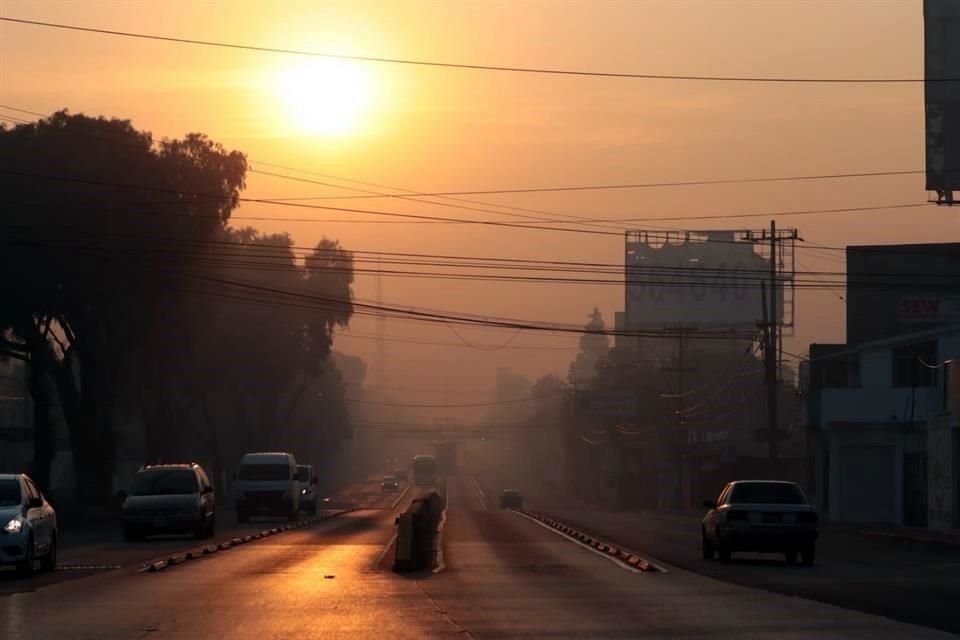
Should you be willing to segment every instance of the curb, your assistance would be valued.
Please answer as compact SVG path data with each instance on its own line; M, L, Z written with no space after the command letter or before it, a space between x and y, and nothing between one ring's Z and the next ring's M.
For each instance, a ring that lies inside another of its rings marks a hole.
M155 573L176 565L210 556L221 551L225 551L238 546L297 529L313 525L356 511L354 507L319 516L313 517L270 529L265 529L255 533L233 538L216 543L211 543L182 552L171 555L166 558L147 562L140 567L139 573Z
M605 541L598 540L557 520L538 512L523 510L516 510L522 514L528 516L578 541L591 547L597 551L605 554L630 567L643 572L653 572L666 573L665 569L637 555L630 551L616 546Z

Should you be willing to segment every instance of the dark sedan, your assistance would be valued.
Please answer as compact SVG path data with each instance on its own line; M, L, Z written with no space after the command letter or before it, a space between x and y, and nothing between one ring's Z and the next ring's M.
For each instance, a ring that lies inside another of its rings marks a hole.
M798 555L804 565L813 565L815 558L815 545L818 533L818 519L816 511L798 485L792 482L763 480L729 482L715 501L707 500L704 504L709 510L702 522L702 536L703 558L712 560L717 555L723 561L729 560L733 552L784 553L788 563L796 562Z

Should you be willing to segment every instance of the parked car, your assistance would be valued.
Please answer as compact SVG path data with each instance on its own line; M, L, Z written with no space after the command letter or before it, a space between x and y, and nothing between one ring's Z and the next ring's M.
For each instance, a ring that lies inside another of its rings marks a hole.
M238 522L247 522L251 516L262 515L285 515L291 522L298 518L300 499L300 490L296 460L292 453L280 452L246 453L242 458L236 478L236 509Z
M399 468L394 470L393 474L396 479L401 482L406 482L409 477L408 473L405 469Z
M399 482L395 476L389 475L385 475L381 483L381 489L382 493L394 493L399 491Z
M742 480L728 483L716 500L706 500L703 505L709 510L702 522L702 552L704 559L712 560L717 554L722 561L728 561L733 552L780 552L785 554L788 563L796 562L798 555L804 565L812 565L815 560L815 546L818 533L818 515L799 486L792 482L761 480Z
M510 489L504 489L501 493L499 501L500 507L502 509L512 508L517 509L522 509L523 501L523 496L519 491Z
M196 463L184 464L145 465L134 476L128 491L118 492L123 501L122 510L124 538L129 541L138 540L150 535L177 533L189 533L198 538L211 537L215 531L216 514L214 489L205 470Z
M317 484L317 479L314 474L312 465L297 464L298 482L300 493L299 499L300 503L300 511L312 515L316 515L317 511L317 497L315 488Z
M43 570L52 570L56 567L58 532L56 512L33 481L25 474L0 474L0 565L14 565L19 575L30 575L34 570L38 559Z

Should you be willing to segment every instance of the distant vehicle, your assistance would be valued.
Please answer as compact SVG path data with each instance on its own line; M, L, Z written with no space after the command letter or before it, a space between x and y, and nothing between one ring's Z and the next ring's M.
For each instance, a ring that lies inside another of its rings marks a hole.
M52 570L56 567L58 532L56 513L34 482L25 474L0 474L0 565L14 565L19 575L28 575L34 572L35 561L39 559L42 570Z
M795 563L798 555L804 565L812 565L815 560L815 545L818 532L818 515L798 484L792 482L747 480L728 483L715 501L708 500L703 503L709 510L702 522L702 551L704 559L712 560L716 553L722 561L728 561L733 552L784 552L788 563Z
M284 515L291 521L295 521L298 517L300 501L300 490L296 460L292 453L279 452L249 453L243 456L237 476L236 495L237 520L242 523L248 521L251 516L262 515Z
M437 481L437 463L435 457L431 455L418 455L414 457L413 466L413 471L414 483L418 486L435 486Z
M215 530L215 497L214 490L204 469L198 463L143 466L134 476L128 491L120 491L119 496L123 499L122 512L124 537L128 540L136 540L148 535L171 533L190 533L197 538L211 537Z
M499 503L501 509L506 509L511 508L518 509L522 509L523 501L523 496L519 491L510 489L504 489L500 495Z
M393 493L399 491L399 482L396 477L388 475L383 478L381 483L381 487L382 493Z
M299 499L300 503L299 510L312 515L316 515L317 511L317 497L315 488L317 484L317 479L314 474L312 465L307 465L297 464L297 474L298 485L300 489Z
M393 473L394 477L396 477L398 481L404 482L408 480L409 476L407 470L400 468L396 468Z

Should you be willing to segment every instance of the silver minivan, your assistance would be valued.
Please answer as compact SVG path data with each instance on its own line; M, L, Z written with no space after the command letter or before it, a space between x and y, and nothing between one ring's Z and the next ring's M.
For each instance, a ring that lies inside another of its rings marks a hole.
M121 491L124 535L126 540L137 540L149 535L173 533L189 533L198 538L211 537L215 531L215 496L213 487L204 469L198 463L184 464L145 465L135 474L128 491Z
M278 452L247 453L242 457L236 477L236 505L238 522L246 522L253 516L285 515L291 522L297 519L300 506L300 490L296 460L292 453Z

